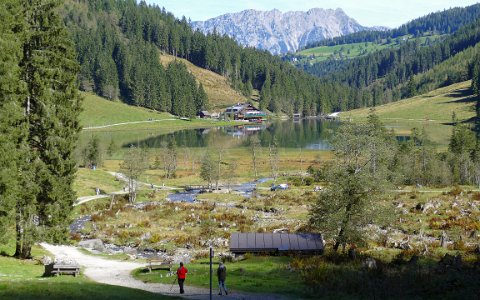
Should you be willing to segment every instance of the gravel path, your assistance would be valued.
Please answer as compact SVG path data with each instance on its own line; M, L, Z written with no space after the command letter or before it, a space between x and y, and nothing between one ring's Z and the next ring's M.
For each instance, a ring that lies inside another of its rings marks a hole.
M145 264L135 262L117 261L85 254L79 251L76 247L70 246L57 246L44 243L40 245L56 257L66 257L74 260L84 268L84 275L93 280L100 283L138 289L170 296L180 296L178 293L178 287L176 284L171 291L171 285L163 284L144 283L133 278L130 274L134 269L145 267ZM254 294L232 292L227 296L217 296L218 290L214 281L214 294L213 299L250 299L255 300L260 299L264 300L287 299L280 295ZM182 297L188 299L209 299L209 290L205 289L188 286L188 277L185 288L186 293Z
M150 123L168 121L175 121L180 119L176 119L172 118L170 119L162 119L156 120L138 121L126 122L110 124L106 125L96 126L85 127L83 128L84 130L99 129L112 127L117 126L128 125L135 124Z

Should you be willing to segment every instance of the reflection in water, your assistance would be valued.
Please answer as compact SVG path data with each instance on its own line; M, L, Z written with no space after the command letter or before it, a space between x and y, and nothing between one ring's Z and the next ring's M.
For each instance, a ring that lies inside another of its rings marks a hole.
M226 144L232 145L231 141L236 146L247 146L249 136L257 135L262 146L267 147L275 139L279 147L286 148L302 148L322 150L329 150L328 138L338 126L337 122L317 120L318 119L307 119L299 122L287 121L280 121L264 124L245 124L229 127L223 127L204 129L196 129L182 130L172 133L155 136L151 136L142 140L133 141L123 144L122 147L127 147L133 144L149 148L159 148L166 144L169 138L174 138L178 147L207 147L214 142L222 141Z

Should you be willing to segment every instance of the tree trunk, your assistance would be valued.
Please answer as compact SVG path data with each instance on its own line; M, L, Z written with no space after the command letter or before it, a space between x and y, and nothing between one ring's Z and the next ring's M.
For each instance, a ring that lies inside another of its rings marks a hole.
M339 247L341 243L340 242L340 237L344 236L343 235L343 228L342 228L339 233L338 238L333 247L333 249L336 253L337 252Z
M23 231L21 225L21 212L18 212L17 210L16 219L16 250L14 256L14 257L18 257L20 258L22 254L22 235Z
M32 245L29 243L24 242L22 252L21 259L28 259L32 258L31 251Z
M256 145L253 145L252 148L252 160L253 164L254 174L255 179L259 178L258 177L257 166L257 158L256 156L257 152L256 154L257 148L256 150Z
M219 180L219 179L221 175L221 167L222 155L222 151L220 150L218 154L218 160L217 169L218 167L217 172L218 172L216 176L216 190L218 190Z
M21 207L17 207L16 222L16 248L15 252L14 257L22 259L28 259L32 257L31 254L32 242L27 235L28 234L26 226L24 220L29 219L24 216L24 211Z
M110 211L112 209L115 201L115 196L113 193L111 196L111 200L109 208Z
M346 206L345 213L345 218L342 223L339 233L338 233L336 241L333 248L336 253L338 249L341 244L340 240L341 241L345 233L345 229L347 226L350 220L351 211L353 204L353 202L351 202ZM351 195L350 193L350 197L353 197L352 193Z

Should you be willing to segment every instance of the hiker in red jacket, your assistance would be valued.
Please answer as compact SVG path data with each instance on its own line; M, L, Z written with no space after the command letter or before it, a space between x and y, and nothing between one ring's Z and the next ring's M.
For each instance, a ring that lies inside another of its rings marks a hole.
M184 283L186 276L186 275L188 272L188 270L184 267L183 262L180 262L180 266L177 270L177 276L178 282L180 289L180 294L184 294Z

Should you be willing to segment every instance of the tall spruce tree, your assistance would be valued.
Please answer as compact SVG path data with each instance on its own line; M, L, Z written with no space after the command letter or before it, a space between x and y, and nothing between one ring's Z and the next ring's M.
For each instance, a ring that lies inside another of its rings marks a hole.
M39 239L54 242L60 242L66 239L68 231L68 218L75 196L72 186L76 169L76 163L74 159L74 150L80 129L79 118L81 107L81 98L76 87L76 76L79 69L75 57L72 44L68 37L63 24L57 13L57 9L61 2L54 0L23 0L19 2L23 8L23 17L25 21L24 38L22 42L23 57L20 63L22 80L26 83L26 94L23 105L27 130L27 150L21 160L22 164L20 167L22 191L18 196L16 208L16 231L17 235L16 256L22 258L30 257L32 244Z
M8 238L9 229L13 225L16 197L19 190L17 168L20 157L20 151L25 131L21 123L23 115L19 109L24 91L23 85L19 79L20 74L18 65L21 55L21 50L20 35L16 34L22 29L22 21L20 7L16 0L5 0L0 3L0 43L0 243L4 243L4 239Z

